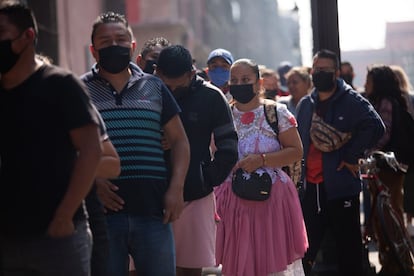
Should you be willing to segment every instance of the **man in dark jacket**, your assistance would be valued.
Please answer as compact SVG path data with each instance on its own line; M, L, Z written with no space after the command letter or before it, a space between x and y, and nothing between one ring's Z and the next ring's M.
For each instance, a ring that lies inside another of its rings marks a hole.
M302 177L306 184L306 190L302 203L302 207L309 240L309 248L303 260L306 275L310 275L313 263L325 234L325 230L329 227L333 235L337 250L339 275L362 275L362 242L360 226L359 194L361 190L361 180L359 174L358 159L362 157L365 150L372 148L384 133L385 129L383 122L370 104L342 80L338 78L340 73L338 59L335 53L327 50L323 50L315 54L313 61L312 78L315 87L311 94L303 98L298 107L297 112L298 129L304 146L304 165ZM342 133L343 137L347 137L342 143L338 142L329 143L335 140L330 137L324 141L318 134L316 122L316 115L320 117L324 123L329 124L337 134Z
M182 111L180 115L190 144L190 166L185 180L184 193L185 207L179 219L173 223L174 235L176 246L177 275L201 275L202 267L215 266L215 239L216 227L214 218L215 210L215 197L213 191L213 187L221 184L226 178L237 161L237 136L234 126L230 108L223 94L215 87L196 75L192 65L192 58L188 50L181 46L175 45L163 49L159 56L156 69L156 73L170 89ZM216 150L213 155L210 146L213 137ZM169 160L167 150L166 159Z

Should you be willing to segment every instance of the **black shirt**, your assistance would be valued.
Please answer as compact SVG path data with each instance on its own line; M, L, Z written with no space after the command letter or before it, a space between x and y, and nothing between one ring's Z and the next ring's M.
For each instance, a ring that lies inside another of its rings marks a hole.
M0 155L1 159L0 178L0 233L18 236L29 236L44 235L58 205L61 201L68 187L77 155L77 151L72 144L69 131L92 123L97 124L96 117L82 83L72 74L53 66L44 65L20 85L10 90L0 89ZM73 219L77 220L85 218L84 209L80 208Z

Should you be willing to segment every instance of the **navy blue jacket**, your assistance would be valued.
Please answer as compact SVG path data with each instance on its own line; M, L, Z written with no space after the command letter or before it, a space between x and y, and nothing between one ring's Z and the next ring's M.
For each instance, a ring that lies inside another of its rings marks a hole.
M337 150L327 153L322 153L323 173L324 182L328 200L356 196L361 190L361 178L355 178L347 168L337 171L339 164L343 161L352 164L357 164L359 158L363 157L364 151L374 146L383 135L385 131L385 127L380 117L369 102L363 97L355 91L341 79L337 79L337 89L330 100L330 104L324 117L324 121L340 131L352 133L352 138L344 146ZM298 124L298 130L303 143L305 164L306 165L307 158L311 141L309 133L313 111L319 99L318 94L315 88L311 94L304 97L298 105L296 112ZM306 166L303 169L302 180L306 175Z

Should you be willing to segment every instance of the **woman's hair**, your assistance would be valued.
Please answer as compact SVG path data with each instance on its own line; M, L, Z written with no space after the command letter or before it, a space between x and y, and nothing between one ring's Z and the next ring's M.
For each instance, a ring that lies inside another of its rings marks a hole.
M268 68L265 67L261 68L260 69L260 65L259 68L260 74L262 78L271 77L275 77L278 81L279 79L279 75L275 70Z
M385 65L371 65L367 70L367 78L371 76L373 86L372 89L372 93L368 97L370 101L374 104L378 104L382 99L386 98L390 99L394 99L405 109L407 109L407 105L403 97L402 92L399 81L397 76L394 72L389 66Z
M309 68L307 67L295 66L297 67L294 67L285 74L286 79L293 75L297 75L305 82L311 87L312 83L311 80L311 76L309 72Z
M235 61L232 65L232 67L236 66L237 65L245 65L251 68L252 70L256 75L258 81L260 78L260 74L259 65L254 61L250 59L244 58L243 59L239 59Z
M393 70L397 77L399 81L400 87L403 92L408 92L412 90L413 90L413 88L411 84L408 76L402 67L398 65L390 65L390 68Z

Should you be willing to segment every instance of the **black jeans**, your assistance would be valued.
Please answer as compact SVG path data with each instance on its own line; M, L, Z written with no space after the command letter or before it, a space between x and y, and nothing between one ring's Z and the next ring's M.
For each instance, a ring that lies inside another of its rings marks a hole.
M306 275L310 275L310 266L308 265L313 263L323 240L328 226L330 229L336 246L337 264L339 275L363 275L362 256L362 239L360 225L360 207L359 196L329 200L327 199L324 187L324 183L319 184L307 183L305 196L302 202L302 208L308 236L309 243L309 247L303 259Z
M109 269L108 265L109 261L109 242L106 218L103 210L103 206L97 196L96 191L96 186L94 185L92 189L85 199L86 206L89 218L89 223L92 234L93 241L91 261L91 276L109 276Z

